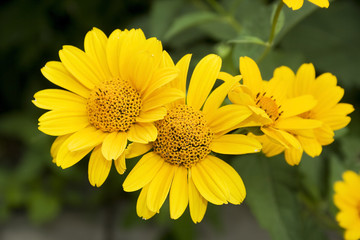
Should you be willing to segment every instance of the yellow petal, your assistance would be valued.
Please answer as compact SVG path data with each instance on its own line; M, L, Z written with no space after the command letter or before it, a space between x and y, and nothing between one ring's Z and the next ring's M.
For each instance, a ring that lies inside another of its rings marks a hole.
M181 167L177 167L174 176L173 181L171 185L169 200L170 208L170 217L173 219L177 219L182 215L186 208L188 204L189 195L188 190L189 192L188 181L188 170L184 167L179 166Z
M196 110L200 109L204 103L214 85L220 71L222 61L220 57L214 54L210 54L205 57L199 62L195 68L191 78L188 90L187 99L187 104L191 106Z
M65 135L57 137L54 141L52 145L50 150L51 156L55 159L60 148L60 147L65 141L66 140L72 135L70 134L66 135Z
M297 10L301 8L303 4L304 0L281 0L290 8L292 8L292 10Z
M107 177L110 171L112 162L105 159L102 154L101 151L100 147L96 147L93 151L90 157L88 168L88 175L89 181L91 185L99 187L103 184Z
M208 201L214 204L219 205L226 204L227 202L226 191L218 186L218 185L209 173L201 166L200 162L199 162L191 168L191 176L194 183L196 187L202 196Z
M77 151L70 151L68 148L68 144L71 139L70 140L70 136L60 147L58 153L56 157L56 164L64 169L72 166L78 162L88 154L93 148L93 147Z
M277 155L281 153L285 150L284 146L276 143L270 140L268 137L264 136L264 140L262 141L263 145L262 152L268 157L272 157Z
M54 61L49 61L41 70L42 74L51 82L61 87L77 94L87 99L90 93L89 89L87 88L79 82L65 69L64 65L60 62Z
M47 90L42 90L38 92L34 95L35 100L31 101L38 107L44 109L52 110L55 109L68 109L84 111L86 110L86 99L80 96L70 92L58 89L45 89Z
M126 168L125 153L123 153L118 159L114 160L114 164L118 173L121 174L123 174L125 172Z
M295 80L295 76L293 72L290 68L283 66L280 67L275 69L274 73L274 77L268 82L266 90L266 94L269 96L274 96L274 98L278 101L276 102L281 102L286 98L289 93L289 92L291 85Z
M227 105L220 108L210 114L205 115L205 118L208 124L208 125L214 133L233 130L235 126L246 119L250 116L252 115L252 111L250 111L247 107L238 105L231 104L233 105Z
M39 119L39 130L49 135L55 136L59 136L64 135L78 131L84 128L89 125L87 113L85 112L56 110L52 110L42 115Z
M146 98L141 100L143 100L142 110L144 111L148 111L159 107L164 106L176 100L180 99L184 97L184 93L178 89L172 88L161 88L154 92Z
M314 108L312 111L319 113L331 111L331 110L342 98L344 94L344 89L341 88L341 87L335 86L337 87L329 88L325 91L322 91L322 94L318 96L318 103Z
M151 181L155 176L163 165L164 161L160 156L153 152L150 152L143 156L140 160L132 170L124 181L123 186L124 191L130 192L135 191L143 187Z
M160 67L174 67L175 65L172 59L169 54L168 54L166 50L163 50L162 60L160 64Z
M261 129L267 137L276 143L281 145L285 147L285 148L289 148L292 147L297 149L301 149L301 146L297 139L291 134L285 131L269 127L262 127Z
M249 88L252 92L252 94L257 94L257 93L262 91L262 79L260 71L255 61L248 57L240 57L240 63L239 61L240 67L240 72L243 78L243 85L244 85Z
M88 88L91 89L99 85L102 81L106 80L99 73L99 71L92 59L87 56L84 52L77 48L72 46L63 46L63 49L59 51L59 55L62 62L67 70L81 83Z
M148 209L147 204L147 196L149 185L146 185L141 191L137 201L136 210L138 216L145 220L146 220L150 218L156 214L156 212L153 212Z
M314 130L315 135L318 141L321 145L327 145L333 142L334 141L333 136L334 138L334 132L327 124L323 124L322 127L315 129Z
M292 166L297 165L300 163L303 151L302 149L288 148L289 149L285 149L285 159L288 164Z
M68 144L68 149L71 151L76 151L94 147L100 144L108 134L101 131L91 126L88 127L83 129L75 133L69 137Z
M92 59L94 63L100 71L99 74L101 74L102 78L105 79L111 79L111 74L108 66L106 52L107 38L105 34L99 29L94 27L92 30L87 33L85 37L84 44L85 53Z
M314 157L318 156L320 155L322 151L322 147L320 143L314 138L306 138L299 136L298 135L298 139L303 149L309 156Z
M152 144L145 144L139 143L133 142L135 143L130 143L127 147L125 151L125 157L128 158L132 158L137 157L144 154L149 151L152 147Z
M213 139L210 146L211 150L218 153L227 154L242 154L259 152L262 148L261 143L254 138L252 137L240 134L227 134L229 135L224 135Z
M101 149L103 156L108 160L115 160L120 157L120 156L124 151L127 144L127 133L125 132L113 132L108 134L107 135L103 142Z
M189 208L191 217L194 223L202 222L201 221L205 214L207 206L207 200L200 194L195 185L190 174L188 176L189 196Z
M301 95L303 96L288 99L284 101L283 101L282 105L280 109L281 111L282 109L283 113L281 116L283 118L292 117L290 116L295 116L308 111L312 109L317 103L317 101L310 95Z
M136 119L137 122L152 122L163 119L164 117L167 113L167 111L165 107L159 107L154 109L146 111L141 111L139 116Z
M316 5L323 8L328 8L329 6L329 0L309 0L307 1L311 2Z
M274 126L279 129L284 129L288 130L295 129L311 129L320 127L322 124L322 122L317 120L309 119L305 119L298 117L290 117L292 118L279 119Z
M128 140L133 141L131 142L146 143L151 142L155 140L157 136L157 129L154 125L153 123L136 123L132 125L128 132Z
M294 83L294 90L295 96L299 96L303 95L310 94L315 80L315 69L313 65L314 64L308 63L310 64L302 64L298 70L296 75L296 79Z
M173 180L174 174L177 167L165 162L159 170L153 179L150 183L148 191L147 201L147 205L150 211L156 212L160 212L159 211L165 200L169 192L172 180Z
M237 172L228 164L220 159L216 157L209 155L208 157L207 155L207 160L205 164L210 166L214 169L216 169L221 179L225 182L228 187L230 191L230 193L228 201L233 204L240 204L245 198L246 194L246 190L243 182L241 178Z
M106 54L108 66L111 73L113 77L118 77L120 76L119 63L119 57L121 53L122 49L122 44L126 36L127 36L126 31L122 32L118 28L111 33L107 42L106 49ZM128 80L127 78L123 78L124 80ZM120 70L124 71L123 69Z
M184 92L185 94L186 90L186 86L188 71L191 58L192 54L188 54L184 56L177 62L176 66L179 70L180 71L178 77L173 81L170 84L171 87L174 87Z

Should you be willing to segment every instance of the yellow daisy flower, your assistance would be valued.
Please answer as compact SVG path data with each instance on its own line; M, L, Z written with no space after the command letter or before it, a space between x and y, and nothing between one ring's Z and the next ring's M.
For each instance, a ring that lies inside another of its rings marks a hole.
M301 8L303 6L304 0L281 0L290 8L292 8L292 10L297 10ZM329 6L329 0L307 0L310 2L322 8L328 8Z
M243 106L231 105L220 107L228 92L239 79L224 73L219 73L221 66L221 58L213 54L205 57L197 65L192 75L186 98L186 102L182 99L169 105L169 110L164 119L155 123L159 133L157 138L153 143L146 146L139 144L130 146L129 151L133 156L142 154L152 147L152 151L143 156L124 181L123 186L125 191L130 192L142 189L137 202L137 214L142 218L147 219L158 213L169 193L170 217L175 220L182 215L188 204L192 220L196 223L201 221L206 211L208 201L217 205L229 203L239 204L244 200L246 193L242 179L232 167L220 159L210 154L211 151L223 154L242 154L258 152L261 148L261 144L253 138L239 134L226 134L238 124L236 119L244 120L252 114L250 110ZM180 70L180 76L170 84L180 89L185 90L188 67L191 55L186 55L176 65ZM225 80L223 84L217 88L209 95L217 78ZM166 63L170 66L174 64L169 56Z
M334 202L337 207L340 211L336 216L336 219L341 227L345 229L344 238L346 240L356 240L360 239L360 176L352 171L347 171L343 173L343 177L344 181L339 181L334 184L334 188L335 192L334 197Z
M156 140L157 130L153 122L163 118L166 113L165 105L184 96L177 88L162 87L177 77L179 71L174 67L165 67L163 63L163 51L161 42L154 38L146 39L141 29L134 29L122 31L117 29L108 37L100 30L95 28L87 33L84 43L85 51L72 46L65 46L59 51L60 61L50 61L40 71L49 81L67 90L55 89L48 89L37 92L34 97L33 103L40 108L50 110L39 118L39 130L49 135L58 136L52 146L51 153L55 163L62 168L67 168L75 164L92 151L89 163L89 182L95 186L101 186L107 177L114 159L117 171L122 174L126 169L124 152L128 141L146 143Z
M292 98L287 98L287 93L289 89L290 85L289 79L290 73L287 68L277 68L274 73L274 78L269 81L262 80L261 74L257 65L250 57L240 57L240 69L243 79L243 84L234 87L229 93L229 99L235 104L247 106L253 112L252 116L243 122L239 121L242 125L255 126L260 126L262 132L266 135L259 140L268 139L277 144L283 149L290 149L297 151L301 151L301 144L291 131L300 130L313 129L321 126L321 122L316 120L302 118L296 115L304 113L310 110L316 105L317 101L310 95L304 95ZM288 164L293 165L299 164L300 159L295 156L293 150L285 156ZM267 157L269 154L266 151Z
M298 97L304 95L311 95L317 100L317 104L313 108L308 111L298 115L298 117L305 119L312 119L320 121L322 123L320 127L312 129L303 130L299 129L290 131L296 136L302 147L301 150L290 150L294 156L300 160L302 155L303 150L311 157L319 156L322 151L322 146L330 144L334 141L334 131L345 127L352 120L347 115L354 111L352 104L343 103L339 103L344 94L344 89L338 86L336 77L330 73L325 73L315 78L315 67L311 64L302 64L295 75L291 69L283 66L281 71L274 71L277 73L276 78L288 79L291 84L288 94L289 97ZM266 139L260 139L263 143L263 150L269 157L285 151L285 155L289 154L288 150ZM286 75L281 74L286 73Z

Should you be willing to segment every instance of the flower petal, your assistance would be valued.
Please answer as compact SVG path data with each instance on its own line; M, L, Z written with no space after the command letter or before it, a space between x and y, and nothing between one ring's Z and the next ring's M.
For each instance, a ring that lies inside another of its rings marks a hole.
M52 145L50 150L51 156L55 159L60 148L60 147L65 141L66 140L72 135L70 134L66 135L65 135L57 137L54 141Z
M124 153L122 154L121 154L119 158L115 160L114 159L114 164L118 173L121 174L123 174L125 172L126 168L126 166L125 153Z
M200 109L204 103L214 85L215 82L219 74L222 62L220 57L216 55L210 54L205 57L199 62L195 68L191 78L188 90L187 99L187 104L191 106L196 110Z
M142 111L148 111L159 107L164 106L176 100L180 99L184 97L184 93L181 90L173 88L161 88L154 92L146 98L142 99L143 103L142 107Z
M299 136L297 137L303 149L309 156L314 157L318 156L320 155L322 151L322 147L320 143L314 138L306 138Z
M288 99L283 101L280 109L283 110L283 115L282 113L281 118L285 118L298 115L302 113L306 112L312 109L317 103L317 101L310 95L304 95L297 97Z
M149 186L150 185L145 185L141 191L137 201L136 210L138 216L145 220L146 220L150 218L156 214L156 212L153 212L148 209L147 204L147 197Z
M120 76L119 63L119 57L123 48L122 49L122 44L127 35L127 31L122 31L118 29L115 29L110 35L107 42L106 49L106 54L108 66L111 73L113 77L118 77ZM120 70L124 71L127 69L122 69ZM123 78L124 80L128 80L127 78Z
M125 132L113 132L108 134L107 135L103 142L101 149L103 156L108 160L115 160L119 158L120 156L124 151L127 144L127 133Z
M111 168L112 162L105 159L102 154L101 151L100 146L94 149L90 157L88 168L88 176L90 184L94 186L100 187L104 182L108 176Z
M314 64L308 63L310 64L302 64L298 70L296 75L296 79L294 83L294 96L298 96L305 95L310 93L314 83L315 79L315 69L313 65Z
M297 10L301 8L303 4L304 0L281 0L290 8L292 8L292 10Z
M108 134L101 131L91 126L88 127L78 131L69 137L68 148L71 151L76 151L85 149L97 146L97 145L101 144L104 139Z
M153 152L150 152L142 157L140 160L132 170L124 181L123 186L124 191L130 192L135 191L143 187L151 181L155 176L164 163L164 161L160 156Z
M189 195L188 190L189 192L188 181L188 170L184 167L179 166L181 167L177 167L174 176L173 181L171 185L169 200L170 208L170 217L173 219L177 219L182 215L186 208L188 204L189 200Z
M240 72L243 78L243 85L244 85L249 88L252 92L252 94L257 94L257 93L262 91L262 85L263 83L260 71L255 61L248 57L240 57L239 68L240 68ZM256 96L252 96L253 98Z
M173 180L174 174L177 167L165 162L159 170L153 179L150 183L148 191L147 200L147 205L150 211L156 212L160 212L159 211L165 200L169 192L172 180Z
M38 92L34 95L35 100L31 101L38 107L44 109L52 110L55 109L68 109L84 111L86 110L86 99L76 94L66 91L59 89L46 89Z
M310 2L320 7L324 8L328 8L329 6L329 0L307 0ZM360 233L359 234L360 236Z
M167 113L167 111L165 107L159 107L154 109L146 111L141 111L139 116L136 119L137 122L152 122L163 119L164 117Z
M151 142L155 140L157 136L157 129L154 125L153 123L135 123L129 130L127 133L128 133L128 140L133 141L131 142L146 143Z
M309 119L305 119L298 117L289 117L291 118L280 119L276 122L274 126L279 129L284 129L288 130L295 129L311 129L320 127L322 124L322 122L317 120Z
M302 149L290 148L286 149L285 150L285 159L288 164L292 166L297 165L300 163L303 151Z
M189 208L191 217L194 223L202 222L201 221L205 214L207 206L208 201L200 194L195 185L190 174L188 176L189 196Z
M128 158L132 158L137 157L144 154L149 151L152 147L152 144L145 144L133 142L128 145L125 151L125 157Z
M261 148L262 148L261 143L254 138L252 137L240 134L227 134L229 135L224 135L217 138L214 138L212 142L211 143L210 147L212 151L223 154L242 154L260 152Z

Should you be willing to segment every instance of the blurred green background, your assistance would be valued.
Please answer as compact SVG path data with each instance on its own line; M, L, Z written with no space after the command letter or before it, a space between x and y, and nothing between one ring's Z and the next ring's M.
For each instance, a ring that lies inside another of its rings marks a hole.
M290 167L284 163L283 156L267 159L262 156L221 157L228 160L243 178L248 192L246 203L240 206L210 206L202 223L195 225L191 222L188 211L177 221L169 220L168 206L164 205L160 214L147 221L143 221L136 216L135 206L138 193L124 193L121 186L125 176L118 175L114 169L105 183L100 189L92 187L87 181L87 160L85 159L70 169L62 170L52 163L49 151L53 138L37 131L37 119L44 111L36 108L31 102L34 93L45 88L56 88L41 75L40 70L47 61L58 60L58 52L65 44L77 46L82 49L84 36L93 27L98 27L108 35L116 28L142 28L147 37L156 37L163 42L164 47L176 61L188 53L193 53L192 69L200 58L210 53L219 54L223 59L223 70L238 75L238 58L245 55L260 60L270 33L272 15L278 1L254 0L154 0L150 1L132 0L110 1L63 0L7 0L0 3L0 207L0 239L16 239L22 231L35 239L55 239L71 236L75 239L130 239L142 237L149 239L217 239L220 235L224 239L291 239L341 239L341 233L334 220L336 209L332 203L332 184L339 179L345 169L360 170L360 131L358 110L351 114L352 121L348 127L336 133L336 140L332 145L325 147L322 155L314 160L305 155L299 167ZM307 62L313 62L318 73L331 72L337 76L339 85L346 89L343 102L352 103L357 110L360 102L360 81L358 72L360 64L360 0L338 0L331 2L329 9L320 9L306 2L302 9L294 12L285 7L280 17L273 49L259 63L264 78L269 80L275 67L286 65L296 71L301 64ZM132 160L127 163L129 170L137 160Z

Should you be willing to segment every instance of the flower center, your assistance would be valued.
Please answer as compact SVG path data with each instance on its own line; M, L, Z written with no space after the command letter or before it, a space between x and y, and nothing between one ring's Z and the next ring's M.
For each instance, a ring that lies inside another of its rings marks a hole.
M168 112L164 119L155 123L158 130L158 135L156 140L154 141L153 146L154 151L162 157L168 163L189 168L205 157L211 152L210 148L210 144L214 135L208 126L201 111L195 111L191 106L179 105L178 106L168 111Z
M281 106L278 106L277 102L276 104L276 99L272 96L268 97L267 95L266 97L266 92L262 93L258 92L255 99L256 103L257 106L266 112L269 117L270 118L274 121L277 121L281 115L282 115L283 111L280 111Z
M139 93L126 81L118 79L116 79L106 82L92 90L87 101L87 107L89 122L96 128L106 132L127 131L135 121L137 116L140 114L141 106L141 99Z

